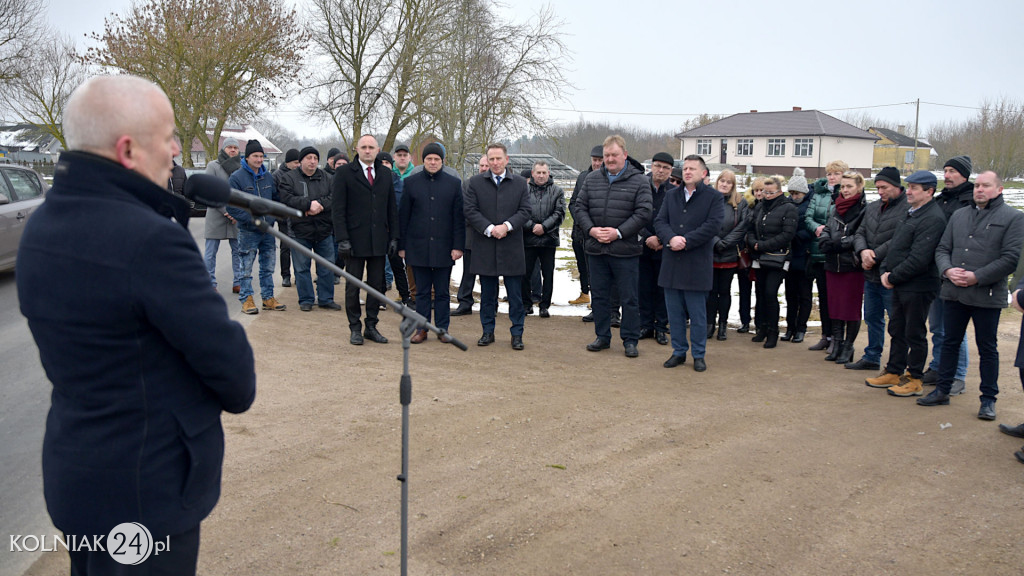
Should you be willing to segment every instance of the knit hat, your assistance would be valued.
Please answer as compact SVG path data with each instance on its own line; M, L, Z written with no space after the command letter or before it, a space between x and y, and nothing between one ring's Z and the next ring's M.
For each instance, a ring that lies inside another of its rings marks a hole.
M298 154L298 159L303 160L307 155L312 154L316 156L319 162L320 156L318 149L312 146L305 146Z
M233 137L227 137L224 141L222 149L226 148L230 146L240 147L237 139Z
M410 149L407 143L400 143L395 146L393 152L396 154L401 151L410 152Z
M443 147L440 143L436 142L431 143L426 145L423 149L422 156L424 159L429 155L434 154L438 155L441 159L443 161L445 157L445 151Z
M394 162L393 157L388 152L384 151L380 151L376 157L376 161L385 161L393 166Z
M603 152L603 145L599 145L592 148L590 156L594 158L603 158L604 153Z
M915 172L906 178L906 182L909 184L921 184L925 189L930 188L934 189L937 185L937 178L931 171L920 170Z
M960 155L952 158L945 163L942 167L952 167L965 178L969 179L970 177L972 166L972 161L970 157L965 155Z
M901 176L898 169L890 166L891 167L885 167L879 171L874 180L875 182L884 181L897 187L901 187Z
M300 160L299 152L296 148L292 148L287 150L285 154L284 161L286 163L294 161Z
M651 162L662 162L670 166L674 166L674 161L673 157L669 154L665 152L659 152L654 155Z
M333 147L328 151L327 158L329 160L333 160L337 155L341 154L341 150L335 147Z
M788 182L788 190L791 195L794 192L806 194L809 190L807 181L805 177L805 171L799 167L795 167L793 171L793 175Z
M257 152L264 153L264 149L259 141L255 139L250 139L247 143L245 147L245 151L244 156L246 158L252 154Z
M338 152L334 157L335 161L342 159L344 159L346 163L350 161L346 153L342 152Z

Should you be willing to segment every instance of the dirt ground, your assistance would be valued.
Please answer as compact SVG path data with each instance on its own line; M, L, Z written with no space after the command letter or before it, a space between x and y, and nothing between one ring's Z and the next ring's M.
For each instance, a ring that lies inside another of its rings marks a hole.
M821 361L824 353L807 351L809 342L766 350L731 329L727 342L709 342L708 371L698 375L690 365L664 370L671 349L642 340L639 359L624 358L620 341L599 354L583 350L595 335L578 317L527 318L524 352L510 350L507 317L499 314L496 345L478 348L479 316L452 318L452 332L471 347L466 353L432 339L412 348L409 573L420 575L922 574L1019 575L1024 563L1024 467L1011 456L1024 442L999 433L994 423L977 420L977 359L973 346L967 393L947 407L926 408L863 385L864 374ZM401 408L397 391L403 356L395 315L382 312L381 330L392 343L350 346L344 312L299 312L293 288L282 290L288 312L264 312L245 322L257 356L258 399L249 413L224 416L227 445L221 502L203 526L200 575L333 575L398 574L399 568ZM1002 386L997 423L1024 421L1024 400L1013 360L1021 317L1006 311L1000 336ZM65 556L49 552L26 575L67 574Z

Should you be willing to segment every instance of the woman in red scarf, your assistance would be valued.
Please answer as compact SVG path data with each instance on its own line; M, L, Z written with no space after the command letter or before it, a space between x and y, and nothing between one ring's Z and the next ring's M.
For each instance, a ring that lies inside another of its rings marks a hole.
M840 364L852 361L855 340L860 328L864 287L864 277L858 256L853 248L853 236L861 222L865 205L864 191L865 179L859 172L847 171L842 176L839 188L840 192L829 210L828 220L819 239L819 246L825 255L825 263L828 307L832 323L834 345L833 352L824 359Z

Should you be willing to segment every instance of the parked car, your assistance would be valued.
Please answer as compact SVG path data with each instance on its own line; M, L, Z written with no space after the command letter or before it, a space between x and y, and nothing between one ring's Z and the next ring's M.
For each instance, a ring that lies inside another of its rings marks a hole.
M14 270L18 247L25 224L31 214L43 201L48 188L42 176L33 169L6 163L0 163L0 271Z

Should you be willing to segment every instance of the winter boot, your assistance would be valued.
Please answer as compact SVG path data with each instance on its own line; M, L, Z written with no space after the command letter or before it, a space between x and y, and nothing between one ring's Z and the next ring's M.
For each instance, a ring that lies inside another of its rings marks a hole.
M777 329L767 330L766 339L763 345L764 348L776 348L779 336L779 330Z

